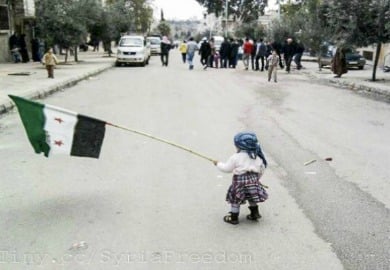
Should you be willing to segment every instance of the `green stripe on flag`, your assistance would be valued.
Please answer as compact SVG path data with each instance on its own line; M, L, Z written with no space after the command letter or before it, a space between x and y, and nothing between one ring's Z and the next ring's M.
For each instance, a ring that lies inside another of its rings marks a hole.
M28 100L17 96L9 95L9 96L15 103L17 107L23 124L30 142L34 149L37 154L43 152L47 158L49 154L50 148L46 141L46 134L44 130L45 118L43 111L44 105L39 103Z

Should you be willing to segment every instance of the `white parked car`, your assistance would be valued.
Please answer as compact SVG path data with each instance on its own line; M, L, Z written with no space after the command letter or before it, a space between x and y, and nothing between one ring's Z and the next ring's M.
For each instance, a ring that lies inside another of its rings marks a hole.
M159 37L149 36L151 37L147 37L147 40L150 44L151 54L159 55L161 52L161 38Z
M117 51L116 66L123 64L139 64L143 67L149 63L150 55L150 45L143 36L122 36L119 41Z

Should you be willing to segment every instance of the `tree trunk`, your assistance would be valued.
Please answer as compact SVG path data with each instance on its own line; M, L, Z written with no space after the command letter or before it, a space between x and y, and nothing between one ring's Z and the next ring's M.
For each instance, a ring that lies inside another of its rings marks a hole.
M375 56L373 70L372 77L372 81L376 81L376 72L378 63L381 50L382 44L381 42L378 42Z
M74 58L75 62L78 62L78 47L76 44L74 47Z

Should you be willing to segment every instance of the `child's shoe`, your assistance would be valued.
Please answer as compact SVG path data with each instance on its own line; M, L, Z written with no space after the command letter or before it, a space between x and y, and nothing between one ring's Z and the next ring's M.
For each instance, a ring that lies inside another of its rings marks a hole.
M251 214L247 215L247 219L255 221L260 218L261 218L261 216L258 209L258 206L249 206L250 213Z
M225 216L224 216L223 220L227 223L229 223L235 225L239 224L239 220L238 219L239 213L235 213L229 212L229 214Z

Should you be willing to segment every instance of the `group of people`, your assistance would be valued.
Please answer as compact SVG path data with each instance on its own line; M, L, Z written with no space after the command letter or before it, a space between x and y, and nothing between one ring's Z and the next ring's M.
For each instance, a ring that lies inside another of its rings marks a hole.
M203 38L199 46L195 41L192 36L188 41L184 40L179 46L179 50L182 56L182 60L185 64L188 60L190 70L194 68L193 59L197 51L200 57L200 62L204 69L207 69L208 67L223 68L235 68L237 64L238 60L240 44L235 40L231 39L230 41L226 40L221 44L218 49L213 38L209 40Z
M30 61L30 57L28 52L26 40L26 34L13 33L9 38L9 48L12 58L13 63L26 63ZM40 39L34 37L31 41L31 55L32 61L37 62L41 61L41 59L44 53L44 42Z
M25 39L25 34L20 34L14 33L10 36L9 41L9 48L14 62L17 63L21 62L26 63L30 61L30 60L27 49L27 45Z
M52 48L49 48L47 52L44 55L43 48L43 43L38 40L39 39L34 38L31 43L32 53L32 61L40 61L45 66L48 74L48 78L54 78L54 68L57 63L58 65L58 60L54 53ZM9 47L12 57L14 63L18 63L21 62L26 63L30 61L30 58L28 52L24 34L13 33L9 39Z
M272 76L277 83L277 69L278 65L282 69L286 68L286 72L290 72L292 60L294 61L298 70L302 69L301 59L305 49L303 45L300 41L295 41L291 38L287 38L284 44L276 42L266 42L262 39L252 41L249 37L244 40L232 39L225 38L218 50L212 37L210 40L203 38L199 47L192 38L187 41L185 40L180 44L179 49L182 55L182 62L190 61L189 69L193 69L193 58L197 50L200 57L200 62L204 69L210 68L236 68L238 62L241 58L247 71L251 65L252 70L259 71L268 70L268 81Z

